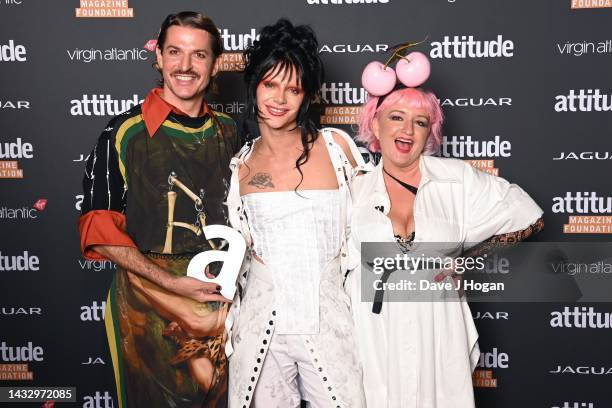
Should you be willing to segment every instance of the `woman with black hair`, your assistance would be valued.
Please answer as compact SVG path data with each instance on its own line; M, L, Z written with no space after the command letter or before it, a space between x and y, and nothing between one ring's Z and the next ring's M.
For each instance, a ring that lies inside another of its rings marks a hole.
M311 407L360 407L364 405L360 368L356 356L348 297L343 290L346 254L347 216L350 206L350 183L359 170L365 170L365 164L351 138L340 130L327 128L318 130L316 105L320 102L320 88L324 77L315 34L308 26L295 26L282 18L275 25L263 27L259 39L245 52L248 116L261 136L250 139L232 163L232 181L228 198L230 221L244 236L250 249L239 279L239 288L227 326L233 325L231 332L230 357L230 407L299 407L301 400L308 401Z

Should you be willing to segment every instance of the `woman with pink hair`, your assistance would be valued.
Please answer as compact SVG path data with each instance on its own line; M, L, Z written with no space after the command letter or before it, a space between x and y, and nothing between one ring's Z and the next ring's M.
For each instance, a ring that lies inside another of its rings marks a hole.
M391 287L381 292L382 280L393 281L395 272L386 271L381 278L367 263L362 265L361 244L365 242L390 243L383 248L393 248L398 254L419 253L427 243L445 243L435 250L441 255L453 258L463 255L477 256L487 246L520 241L542 229L542 210L521 188L503 179L480 171L461 160L433 157L439 151L442 135L443 114L435 94L420 88L396 87L389 92L369 99L363 108L358 139L367 144L370 150L382 153L382 158L375 170L357 178L354 184L349 263L353 269L348 278L346 286L352 297L352 311L356 326L358 349L364 372L364 386L368 407L437 408L474 407L472 372L480 355L477 341L478 335L467 303L451 277L454 273L437 269L412 271L414 277L432 282L448 281L454 288L443 294L443 301L415 300L410 293L401 301L394 301ZM373 298L366 299L368 292L376 292ZM370 283L380 280L374 288Z

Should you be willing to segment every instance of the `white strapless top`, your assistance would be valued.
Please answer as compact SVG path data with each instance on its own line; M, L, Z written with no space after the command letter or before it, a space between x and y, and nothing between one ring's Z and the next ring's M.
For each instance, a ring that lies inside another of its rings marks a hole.
M274 282L275 308L284 311L277 316L276 331L280 334L318 334L319 310L319 291L320 275L327 263L338 256L341 248L343 229L340 202L340 193L338 189L328 190L310 190L251 193L242 197L255 252L272 271Z

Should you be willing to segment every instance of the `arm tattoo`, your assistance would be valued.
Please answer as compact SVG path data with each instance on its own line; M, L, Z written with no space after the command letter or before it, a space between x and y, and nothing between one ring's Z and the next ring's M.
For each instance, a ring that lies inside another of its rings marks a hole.
M251 179L248 183L248 185L251 185L259 189L271 188L275 187L272 181L271 175L267 173L256 173Z
M463 256L476 257L489 252L495 248L509 247L518 243L519 242L524 240L530 236L543 230L544 224L543 218L539 218L530 226L523 230L513 232L504 234L496 235L468 250Z

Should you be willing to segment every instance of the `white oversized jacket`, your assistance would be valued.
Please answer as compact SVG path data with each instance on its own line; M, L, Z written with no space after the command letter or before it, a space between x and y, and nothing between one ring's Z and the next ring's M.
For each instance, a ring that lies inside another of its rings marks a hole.
M390 199L386 191L381 162L374 171L356 178L353 188L353 208L349 249L349 263L353 269L346 283L346 288L351 296L353 314L356 326L358 348L364 371L364 384L368 408L474 408L474 401L471 375L479 357L478 336L467 301L429 302L384 302L380 315L372 313L372 302L361 302L360 242L395 242L391 221L387 216L390 209ZM460 160L421 156L420 163L421 180L414 204L415 244L430 242L452 242L445 255L458 256L469 243L476 244L496 235L522 230L534 223L542 214L542 210L521 188L502 179L477 170Z

